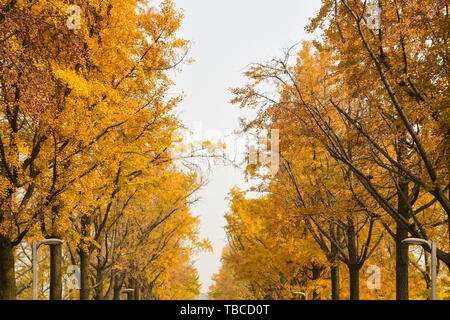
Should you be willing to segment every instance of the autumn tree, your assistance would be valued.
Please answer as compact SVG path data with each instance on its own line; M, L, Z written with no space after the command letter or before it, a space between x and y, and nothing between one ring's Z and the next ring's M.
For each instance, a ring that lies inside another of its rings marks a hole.
M311 20L309 31L322 30L322 39L311 44L306 43L298 54L295 66L290 65L291 50L282 58L263 64L254 64L246 74L249 80L247 87L232 90L236 96L233 102L256 109L259 115L246 123L263 128L274 128L279 119L285 117L291 119L277 124L293 129L286 133L289 141L296 141L300 146L304 142L297 136L298 128L309 130L310 144L320 144L332 158L345 168L349 191L353 180L365 190L355 193L355 201L370 198L368 207L363 201L358 205L369 214L379 219L386 231L396 241L396 291L398 299L408 299L408 247L401 241L410 236L427 239L432 235L439 243L443 237L435 231L440 228L448 239L448 129L447 105L448 87L446 76L446 40L448 36L448 7L445 1L379 1L382 18L381 30L372 30L367 23L368 4L364 1L323 1L323 5L317 17ZM448 241L438 249L438 258L449 266ZM427 211L435 205L432 222L425 218ZM275 93L266 90L271 85Z
M222 256L223 264L232 269L233 277L242 284L252 299L293 299L293 291L306 291L315 299L323 297L327 288L324 284L324 279L326 272L325 263L326 259L312 238L305 238L303 233L291 231L299 226L299 221L287 216L277 200L268 195L264 198L252 199L246 199L243 193L238 190L232 190L230 197L230 213L226 215L228 223L226 227L230 250Z
M248 299L252 298L250 291L246 286L244 282L238 280L233 269L233 265L227 262L227 260L221 259L222 264L218 273L214 274L212 279L213 281L212 285L208 289L208 295L209 299L214 300L231 300ZM226 256L231 254L231 249L229 246L225 246L222 252L222 257L226 257Z
M2 53L0 146L1 154L0 180L1 219L0 299L15 299L14 248L24 239L33 240L43 237L54 237L72 241L68 248L77 248L79 259L71 251L71 262L80 262L82 277L81 296L84 300L90 297L90 274L91 252L102 249L100 243L109 245L109 234L129 211L127 207L139 190L144 189L139 196L150 193L155 182L173 175L187 178L183 190L196 190L196 182L181 172L161 174L154 168L159 164L162 170L175 171L174 167L168 169L174 132L180 125L174 113L179 97L167 99L166 94L172 84L167 71L177 68L186 55L188 43L175 35L181 24L182 16L171 1L162 1L157 8L149 1L78 1L81 14L80 28L73 30L67 27L67 5L64 1L31 3L4 0L0 7ZM61 246L52 248L51 261L51 298L61 299ZM194 233L195 220L180 220L180 229ZM114 214L110 213L114 206L123 207ZM182 206L185 215L189 215L186 204ZM137 209L134 214L143 213Z
M2 46L1 61L1 101L0 150L1 159L0 176L1 181L0 188L0 299L15 299L14 249L35 226L42 213L50 208L53 201L61 191L61 186L56 186L56 167L52 163L50 150L57 149L54 122L69 92L65 83L58 81L58 76L53 67L58 64L69 65L73 68L77 66L80 71L86 69L89 63L82 39L65 27L66 18L49 5L42 2L12 1L1 1L0 8L0 35ZM82 171L73 172L73 179Z
M422 212L438 201L435 197L423 205L417 205L431 193L416 184L411 193L401 188L414 182L401 184L399 174L404 179L402 173L383 162L385 158L398 165L403 158L403 170L410 172L420 169L420 160L413 157L412 149L407 152L411 155L406 157L406 140L398 138L399 130L392 130L394 124L388 120L388 112L380 112L378 108L370 109L370 100L360 97L354 98L355 94L346 95L346 82L340 79L343 73L338 70L333 71L340 60L335 63L331 54L318 44L317 54L311 54L308 46L299 54L297 66L293 67L288 66L289 53L283 60L275 60L265 65L261 64L255 65L247 74L252 83L246 88L233 90L237 96L234 102L247 106L261 108L259 121L264 122L263 117L269 115L271 119L275 119L283 112L288 112L300 125L310 128L312 137L326 148L330 156L347 167L347 171L365 188L380 209L396 222L397 230L391 230L389 223L383 225L397 241L397 280L399 299L404 293L407 276L408 248L400 242L409 234L419 237L425 232L425 226L419 217ZM281 88L284 95L282 99L275 99L258 90L258 86L266 80ZM441 225L443 215L438 211L433 224ZM440 249L438 256L445 262L446 253ZM375 96L371 92L371 98L381 102L383 95ZM371 88L367 84L362 88ZM336 59L343 59L339 55ZM351 89L357 87L352 84ZM396 119L395 115L389 119Z
M332 59L336 64L333 72L337 77L334 83L351 95L347 98L340 94L331 94L329 101L350 126L364 136L370 148L365 154L372 153L372 162L390 177L397 190L397 204L396 212L377 195L379 191L361 170L356 170L372 194L397 222L397 293L399 299L407 299L407 248L400 243L409 233L413 236L428 239L425 228L419 224L417 216L425 209L414 206L419 193L430 193L433 198L428 204L438 202L448 216L449 199L448 195L448 124L447 109L448 83L444 75L446 67L448 28L448 4L444 1L381 1L377 4L381 12L382 21L380 30L372 30L367 27L367 3L360 1L352 3L348 1L324 2L321 12L311 23L310 30L317 29L327 19L330 23L328 27L323 27L325 44L322 49L333 53ZM392 147L388 147L380 139L380 123L390 128ZM360 107L350 111L345 105L357 97ZM449 266L448 253L440 251L438 255ZM361 115L362 111L368 112L372 115L371 119ZM437 224L442 220L436 215Z

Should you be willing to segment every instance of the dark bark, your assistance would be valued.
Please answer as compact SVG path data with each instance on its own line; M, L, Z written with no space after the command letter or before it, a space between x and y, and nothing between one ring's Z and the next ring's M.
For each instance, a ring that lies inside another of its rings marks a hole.
M402 240L408 237L408 231L401 224L397 224L396 241L396 300L408 300L409 296L408 289L408 265L409 261L408 252L408 245L402 244Z
M113 301L114 300L121 300L121 296L120 291L121 293L121 287L114 287Z
M113 300L121 300L121 293L123 281L118 275L117 275L114 276L113 293Z
M127 294L127 300L135 300L134 297L134 291L128 291ZM130 279L128 283L128 289L134 289L134 279Z
M321 273L323 269L324 268L319 266L313 265L312 272L312 280L318 280L320 277ZM312 299L317 301L318 295L316 291L317 290L314 290Z
M82 241L78 249L80 258L80 283L81 286L80 291L80 300L90 300L90 286L89 279L90 257L90 253L89 244ZM89 237L90 217L84 214L81 218L81 234L85 237Z
M105 300L104 289L104 272L102 268L101 267L97 267L99 268L96 268L96 282L94 299L97 300Z
M11 241L7 238L1 235L0 236L0 300L16 300L16 284L15 280L14 257L14 250Z
M353 266L349 266L350 284L350 300L359 300L359 273L360 269L359 266L351 265Z
M425 273L423 273L424 279L426 283L426 286L427 290L431 290L431 276L430 278L431 272L431 267L428 260L429 260L427 255L424 256L425 269ZM430 298L429 296L428 301Z
M349 270L350 292L350 300L359 300L359 273L361 266L358 262L358 252L356 244L356 233L355 235L356 228L353 221L349 218L349 228L347 233L348 237L348 246L349 260L347 264Z
M134 298L135 300L139 300L141 299L140 290L140 286L138 281L135 281L134 290L135 288L134 294Z
M408 268L409 262L408 249L408 245L403 244L401 241L408 237L408 228L402 223L397 222L395 243L396 241L396 300L409 300L408 283ZM404 217L408 220L409 211L408 204L406 199L408 195L408 183L402 182L399 185L400 192L405 196L399 194L398 199L398 211L400 215Z
M53 245L49 246L50 248L50 300L62 300L62 245L58 244L59 245Z
M79 250L80 260L80 275L81 281L80 296L80 300L89 300L90 298L90 290L89 275L90 257L90 253L85 250L81 249Z
M331 254L327 257L331 264L332 264L331 269L331 280L332 296L332 300L340 300L340 274L338 262L338 256L339 254L338 249L335 244L331 243ZM340 232L338 230L336 233L332 232L333 236L335 234L339 237L338 233Z
M331 276L332 296L332 300L340 300L340 284L339 286L340 277L339 266L332 266L331 269Z

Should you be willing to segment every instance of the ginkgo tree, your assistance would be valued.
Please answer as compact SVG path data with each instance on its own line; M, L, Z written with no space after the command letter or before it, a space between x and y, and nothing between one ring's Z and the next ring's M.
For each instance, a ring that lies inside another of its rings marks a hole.
M232 269L233 277L246 288L247 298L256 299L292 299L294 291L306 291L314 298L324 297L327 289L323 282L326 271L326 257L321 254L318 246L311 237L305 237L302 232L292 232L292 228L298 227L299 223L293 216L287 220L280 203L269 195L265 198L251 199L246 199L241 191L234 189L230 194L230 213L226 215L228 223L226 227L230 250L222 255L223 263Z
M14 253L16 247L25 239L31 242L43 237L55 237L68 241L72 262L80 264L82 277L80 295L83 300L91 298L90 281L91 254L102 250L102 243L108 243L111 231L118 227L123 232L124 217L130 214L128 206L139 191L138 199L154 191L154 186L171 175L180 176L182 190L197 190L196 181L182 171L176 173L170 158L174 131L181 125L175 116L175 109L180 97L168 98L167 92L173 83L167 72L177 68L187 55L188 42L177 37L176 33L181 25L182 16L171 1L162 1L156 4L152 1L76 1L71 4L73 11L65 1L4 1L0 2L0 39L2 43L0 147L1 155L0 178L0 299L14 299L16 295ZM61 246L52 246L50 269L51 276L50 298L61 299ZM185 203L182 210L187 217L179 222L184 235L176 234L174 239L184 239L190 231L194 238L196 221L190 214ZM182 246L172 244L172 255L190 257L189 249L181 250ZM70 28L74 14L79 14L75 28ZM134 208L133 214L142 214L142 210ZM113 206L123 206L120 211Z
M335 182L341 177L343 184L334 190L333 184L323 185L325 194L318 198L319 211L329 205L329 199L346 190L355 208L362 211L377 222L395 242L396 299L407 299L410 255L402 240L408 237L431 239L439 243L438 258L448 266L449 262L448 188L448 80L444 75L446 71L446 44L448 32L448 7L444 1L378 1L382 19L381 27L374 31L368 22L368 3L364 1L324 1L318 16L311 20L309 31L321 30L324 34L320 41L305 43L299 53L294 55L297 63L290 65L291 49L282 58L252 65L246 74L249 83L244 87L232 90L236 97L232 102L257 110L257 117L246 122L244 128L251 127L261 130L283 129L280 138L287 140L279 155L292 153L286 160L287 166L310 169L304 175L309 183L299 182L298 202L303 196L304 188L314 191L308 197L315 197L314 182L317 178L317 165L307 163L301 154L319 146L343 173L330 172L324 176ZM337 219L340 211L339 206L328 211ZM276 177L265 177L270 181L280 180ZM291 181L296 185L293 174L289 174ZM316 228L326 230L320 222ZM262 176L252 168L250 173Z

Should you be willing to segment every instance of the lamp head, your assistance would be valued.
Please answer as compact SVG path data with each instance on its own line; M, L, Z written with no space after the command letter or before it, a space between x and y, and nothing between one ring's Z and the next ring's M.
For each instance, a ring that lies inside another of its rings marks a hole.
M295 296L301 296L305 299L303 300L307 300L307 294L303 292L293 292L291 293Z
M40 244L52 245L56 245L64 243L63 242L63 240L54 238L49 238L51 239L46 239L40 242Z
M425 245L430 246L430 242L426 240L418 238L407 238L403 240L402 241L403 244L414 245Z

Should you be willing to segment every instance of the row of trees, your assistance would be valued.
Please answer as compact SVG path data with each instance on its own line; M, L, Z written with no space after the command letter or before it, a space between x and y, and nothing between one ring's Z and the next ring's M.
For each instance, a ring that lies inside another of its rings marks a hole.
M48 268L41 264L41 274L50 273L50 282L40 279L43 286L40 293L49 295L51 299L61 299L63 290L62 275L68 265L79 265L81 274L80 299L118 298L123 287L135 289L135 298L153 298L196 297L199 287L196 272L191 263L192 255L198 250L209 250L209 244L198 236L199 220L188 211L197 191L205 182L188 166L180 167L171 157L180 124L175 114L180 97L167 97L173 83L167 73L177 69L188 51L188 42L175 36L183 18L171 1L123 0L30 1L26 0L0 0L0 299L31 298L30 243L45 238L61 238L66 244L50 247L50 262ZM75 25L66 11L70 4L80 7L80 29Z
M440 268L438 277L439 297L449 299L450 235L450 185L449 181L450 119L448 76L448 38L449 34L448 5L446 1L418 1L384 0L376 2L382 14L381 30L372 30L367 25L367 1L323 0L322 8L306 29L311 32L320 31L322 40L303 43L303 47L296 55L296 65L289 64L292 49L287 51L285 57L262 64L254 64L246 73L248 84L243 88L232 89L235 95L233 102L244 108L255 108L258 116L244 124L244 131L268 132L272 129L280 129L280 170L272 177L264 167L249 165L248 173L262 181L259 187L260 197L254 200L238 190L232 190L228 224L229 248L224 252L222 268L211 291L212 296L218 298L292 298L292 291L308 291L312 298L392 298L403 299L425 297L430 284L429 258L401 243L408 236L435 241ZM363 266L377 265L381 271L381 289L370 291L359 280ZM341 293L342 282L349 288Z

